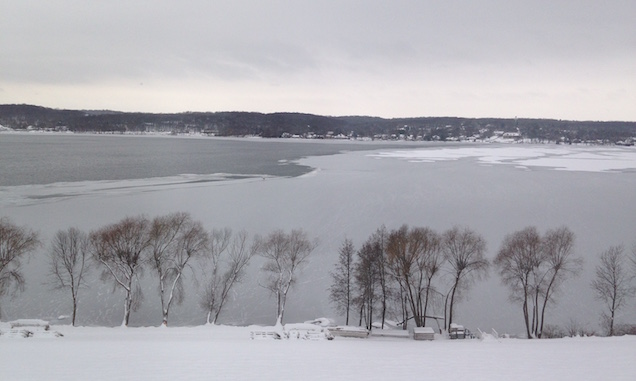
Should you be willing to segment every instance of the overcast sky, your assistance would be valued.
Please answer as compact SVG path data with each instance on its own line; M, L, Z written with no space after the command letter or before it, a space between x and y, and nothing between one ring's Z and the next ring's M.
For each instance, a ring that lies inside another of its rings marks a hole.
M172 0L2 0L0 7L0 103L27 103L59 108L162 112L199 111L292 111L331 115L506 117L538 117L583 120L636 120L636 0L527 0L378 0Z

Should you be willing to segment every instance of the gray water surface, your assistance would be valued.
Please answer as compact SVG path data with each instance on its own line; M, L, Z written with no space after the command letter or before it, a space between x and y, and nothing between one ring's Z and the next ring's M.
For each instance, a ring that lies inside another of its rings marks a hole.
M292 162L304 157L336 154L342 151L367 150L388 147L421 147L427 143L400 143L305 141L290 141L274 139L227 139L195 137L92 135L86 134L6 134L0 134L0 186L10 186L82 181L123 180L172 176L184 174L212 174L265 175L281 177L294 177L310 172L311 168Z

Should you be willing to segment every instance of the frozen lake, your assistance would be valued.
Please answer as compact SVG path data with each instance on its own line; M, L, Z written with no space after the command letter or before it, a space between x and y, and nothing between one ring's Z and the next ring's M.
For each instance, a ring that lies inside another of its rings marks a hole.
M289 300L285 316L287 321L302 321L324 316L337 318L328 301L329 273L336 259L338 247L346 236L358 246L383 223L389 230L405 224L430 227L441 232L455 225L468 226L484 236L488 244L487 258L494 258L504 235L535 224L540 231L565 225L577 235L576 252L586 259L584 274L566 283L556 305L547 313L547 323L564 324L571 319L596 330L600 309L589 287L598 254L611 245L633 243L636 221L636 152L634 148L514 145L437 145L411 148L354 144L319 143L319 149L300 142L249 142L253 152L264 152L262 161L258 155L249 159L268 169L181 172L137 174L124 178L88 178L33 184L0 185L0 214L40 231L46 243L56 230L76 226L87 231L117 221L127 215L145 214L151 216L186 210L210 229L226 227L264 235L275 229L302 228L321 242ZM470 328L516 333L523 331L521 308L509 302L506 291L493 270L489 279L476 284L457 307L458 321ZM28 288L15 299L2 298L3 320L22 318L47 318L69 313L68 295L51 291L43 282L46 246L25 263ZM259 285L258 272L261 263L253 262L247 282L241 285L221 321L235 324L274 323L275 303ZM121 294L110 294L111 288L96 280L83 296L78 317L80 325L118 325L121 321ZM146 298L140 310L131 315L131 325L159 325L161 317L154 282L148 275L144 281ZM198 308L195 289L190 291L184 304L171 311L171 322L176 325L195 325L203 323L205 316ZM205 139L186 139L177 143L185 153ZM127 144L143 138L136 137L116 137ZM225 160L244 155L235 149ZM619 318L633 323L633 313ZM624 311L627 315L636 305L632 302Z

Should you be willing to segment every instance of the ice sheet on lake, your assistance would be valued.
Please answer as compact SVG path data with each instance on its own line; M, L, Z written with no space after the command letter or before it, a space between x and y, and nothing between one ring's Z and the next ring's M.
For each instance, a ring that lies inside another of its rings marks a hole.
M470 147L385 151L369 155L378 158L393 158L405 160L412 162L433 162L473 158L484 164L511 164L521 169L525 169L529 167L540 167L570 171L605 172L618 172L636 170L636 150L632 148L614 147L593 147L563 146L555 147L529 146L488 147Z
M50 184L0 187L0 205L30 205L35 203L50 202L86 195L92 196L119 195L167 190L178 188L208 185L213 182L244 181L256 180L261 181L272 176L262 175L252 175L218 173L209 175L189 174L184 174L176 176L124 180L84 181L76 182L62 182Z

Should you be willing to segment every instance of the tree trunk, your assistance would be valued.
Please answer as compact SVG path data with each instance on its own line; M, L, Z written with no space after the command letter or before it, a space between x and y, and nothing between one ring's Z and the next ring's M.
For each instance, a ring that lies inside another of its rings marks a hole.
M128 280L127 278L127 284L125 288L126 294L125 304L124 309L124 319L121 325L127 327L129 323L129 318L132 307L133 297L133 278L132 274Z
M402 320L403 318L402 329L407 331L408 327L408 301L406 296L402 294L401 298L402 312ZM403 292L402 290L401 293Z
M446 294L444 305L444 329L448 331L447 323L448 321L447 317L448 305L448 299L450 294Z
M367 329L372 330L372 322L373 316L372 318L373 310L373 305L371 300L368 304L367 309Z
M77 299L74 293L72 294L73 296L72 317L72 326L75 326L76 319L77 305Z
M216 325L216 323L218 320L218 318L220 314L221 310L221 306L219 306L219 307L216 311L214 315L214 317L212 323L212 324Z
M453 287L450 301L449 312L448 326L448 330L450 330L450 325L452 324L453 320L453 314L454 298L458 281L456 280L455 284Z
M283 303L279 314L277 318L277 324L283 325L282 324L284 313L285 306L284 303Z
M544 299L540 318L541 324L539 330L539 338L541 338L543 332L544 324L545 313L547 304L550 298L552 288L555 283L555 281L557 276L557 272L556 270L553 274L546 290L545 298Z
M430 293L430 286L431 282L430 281L427 283L423 311L423 322L422 326L426 326L426 318L427 314L428 304Z
M530 325L528 308L528 304L527 293L524 297L523 310L525 326L526 326L527 338L531 340L532 337L530 329Z
M73 303L72 320L72 326L75 326L76 319L77 305L77 304L74 299Z
M211 319L212 311L211 309L208 309L208 311L206 319L207 325L210 325L211 324L211 320L209 319Z
M163 320L162 325L167 327L168 322L169 312L172 302L174 298L174 292L177 285L181 277L182 273L180 270L175 278L170 289L170 293L164 307L163 297L164 293L162 284L161 296L162 300Z
M423 308L421 294L421 292L418 288L417 298L416 299L417 313L416 326L418 327L422 327L423 325Z
M282 312L281 314L282 308L282 298L281 291L278 291L277 294L277 321L281 318Z
M417 327L419 327L418 323L419 317L419 315L412 289L410 283L408 283L409 281L408 277L406 277L405 281L407 289L408 292L407 297L409 300L411 311Z
M612 296L612 305L610 311L611 315L610 316L609 336L614 336L614 319L615 315L616 297L616 287L614 287L614 293Z
M539 338L539 296L537 291L537 295L535 299L535 303L533 307L534 315L533 319L535 319L534 332L533 334L534 338Z
M346 321L345 325L349 326L349 319L351 304L351 283L350 274L347 274L347 283L346 304ZM348 264L348 269L350 266L350 264Z
M386 297L383 297L382 310L382 314L381 329L384 329L385 324L386 312Z
M532 309L532 314L531 329L531 333L533 338L536 338L536 306L537 305L533 304Z
M130 311L132 306L132 295L131 291L127 290L126 293L126 297L124 307L124 316L122 324L122 326L127 327L129 322Z

